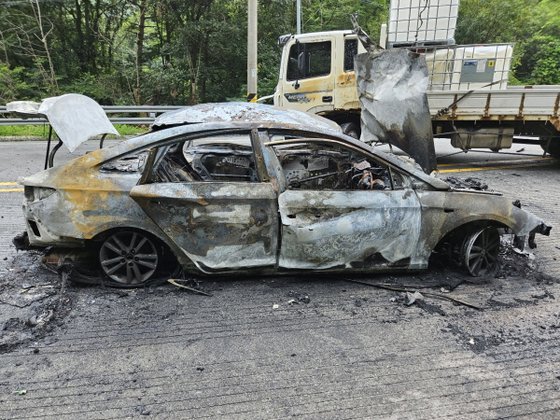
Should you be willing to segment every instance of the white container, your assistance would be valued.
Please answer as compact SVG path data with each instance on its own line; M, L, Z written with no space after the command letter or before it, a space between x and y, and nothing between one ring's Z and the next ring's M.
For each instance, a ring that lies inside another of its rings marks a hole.
M488 45L462 45L435 49L426 53L426 60L430 77L430 90L467 90L485 88L493 90L501 90L507 88L508 75L511 67L513 44L490 44Z
M420 45L453 45L459 7L459 0L391 0L389 17L388 38L388 46L403 46L415 44Z

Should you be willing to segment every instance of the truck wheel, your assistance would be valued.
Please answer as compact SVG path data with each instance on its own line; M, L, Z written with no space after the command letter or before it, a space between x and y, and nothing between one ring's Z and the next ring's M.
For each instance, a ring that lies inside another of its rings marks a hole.
M340 125L342 129L343 133L354 138L359 139L360 135L360 128L357 123L351 122L347 122Z
M548 139L544 139L540 141L541 146L545 152L549 153L552 156L558 159L560 159L560 137L553 137L550 141L550 143L547 148L547 145Z

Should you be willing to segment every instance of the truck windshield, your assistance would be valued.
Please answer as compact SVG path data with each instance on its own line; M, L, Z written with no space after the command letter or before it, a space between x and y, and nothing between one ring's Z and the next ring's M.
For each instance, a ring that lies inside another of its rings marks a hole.
M322 41L324 42L300 43L296 43L292 45L290 49L287 73L287 80L290 81L328 75L331 71L331 41Z

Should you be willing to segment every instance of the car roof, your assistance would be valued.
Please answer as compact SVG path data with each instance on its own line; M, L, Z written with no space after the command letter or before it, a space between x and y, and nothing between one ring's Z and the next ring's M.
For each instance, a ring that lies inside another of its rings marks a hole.
M307 129L311 126L341 132L341 128L335 122L316 115L294 110L289 110L265 104L240 102L226 102L222 103L206 103L185 107L177 110L164 113L156 118L151 129L155 131L164 128L187 124L214 122L232 122L236 121L289 124L294 127L299 126Z

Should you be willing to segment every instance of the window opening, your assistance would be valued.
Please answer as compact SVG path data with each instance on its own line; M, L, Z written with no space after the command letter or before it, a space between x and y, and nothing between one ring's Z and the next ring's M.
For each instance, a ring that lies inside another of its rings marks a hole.
M388 168L375 160L354 151L345 148L322 144L308 143L298 143L294 144L273 146L280 162L288 185L288 189L317 190L386 190L391 189L391 178Z
M252 149L249 134L242 135L232 135L209 137L182 142L170 146L158 166L154 177L156 182L220 181L235 181L258 182L258 178Z
M357 39L345 39L344 60L344 71L354 71L354 58L358 52L358 46Z
M331 41L323 41L325 42L301 43L297 42L291 46L289 56L287 74L287 80L291 81L329 75L331 71Z
M103 164L100 169L105 172L115 172L134 173L138 173L143 171L148 154L148 150L143 150L143 151L132 153L122 156L118 159L114 159Z

